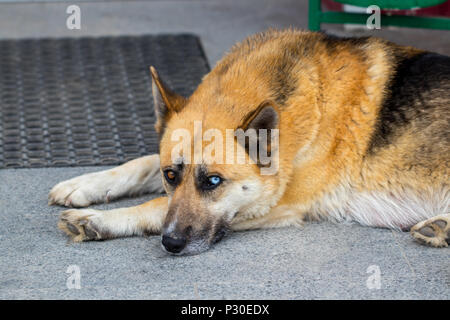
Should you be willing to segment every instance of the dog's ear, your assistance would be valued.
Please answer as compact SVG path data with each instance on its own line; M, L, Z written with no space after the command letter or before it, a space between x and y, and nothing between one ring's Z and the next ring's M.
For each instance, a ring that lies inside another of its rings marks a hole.
M238 129L241 129L248 134L248 136L245 142L245 148L249 154L250 157L259 165L265 165L262 160L261 157L266 155L270 157L272 151L276 148L278 149L278 141L279 115L276 108L269 100L259 105L260 106L247 115ZM252 142L256 143L257 149L251 150ZM249 134L249 129L254 134ZM276 146L272 145L276 142Z
M181 110L184 106L186 102L185 98L175 93L170 89L168 87L160 77L157 72L155 68L151 65L150 69L152 77L152 91L154 103L154 107L156 118L155 128L161 138L164 130L166 123L172 114Z
M262 129L270 130L271 129L275 129L278 127L279 121L278 113L272 103L268 102L263 102L265 103L260 104L257 109L249 113L241 124L240 128L244 130L253 129L257 130Z

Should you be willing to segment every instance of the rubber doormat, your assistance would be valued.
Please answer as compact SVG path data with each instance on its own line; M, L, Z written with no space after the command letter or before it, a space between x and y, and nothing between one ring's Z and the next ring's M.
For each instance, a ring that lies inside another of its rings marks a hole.
M61 39L0 40L0 168L106 165L120 164L131 159L158 152L158 139L153 127L155 121L153 107L149 66L153 64L167 84L178 93L187 96L192 93L209 67L198 37L191 35L154 35L150 36Z

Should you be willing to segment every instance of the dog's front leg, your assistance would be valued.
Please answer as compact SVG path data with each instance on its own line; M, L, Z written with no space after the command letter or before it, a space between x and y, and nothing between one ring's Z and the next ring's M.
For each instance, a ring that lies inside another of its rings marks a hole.
M139 206L102 211L90 209L72 209L62 212L57 226L68 235L76 242L95 240L102 240L136 235L159 234L168 209L168 202L167 197L160 197L147 202Z
M271 209L268 213L258 217L254 218L246 219L245 214L241 216L237 216L235 220L231 224L231 229L235 231L268 228L274 228L292 226L302 226L305 220L305 213L304 213L294 206L286 205L280 205Z
M160 170L159 154L139 158L128 162L112 169L82 175L60 183L53 187L49 194L49 205L56 204L71 207L85 207L91 204L106 202L121 197L153 192L163 192Z

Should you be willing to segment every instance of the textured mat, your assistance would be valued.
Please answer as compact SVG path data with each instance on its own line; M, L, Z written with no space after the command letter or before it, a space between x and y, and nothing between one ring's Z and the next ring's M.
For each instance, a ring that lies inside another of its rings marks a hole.
M58 39L14 40L0 40L0 168L100 165L119 164L134 158L158 151L157 136L153 127L154 121L149 66L154 65L160 74L175 91L183 95L189 95L199 83L203 75L210 70L198 38L191 35L159 35L153 36Z

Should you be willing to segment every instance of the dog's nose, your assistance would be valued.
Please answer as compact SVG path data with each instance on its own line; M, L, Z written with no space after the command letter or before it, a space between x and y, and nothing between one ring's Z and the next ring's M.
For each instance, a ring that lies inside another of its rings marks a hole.
M162 243L166 250L172 253L177 253L181 252L186 245L186 238L177 238L177 239L164 235L163 235L162 239Z

